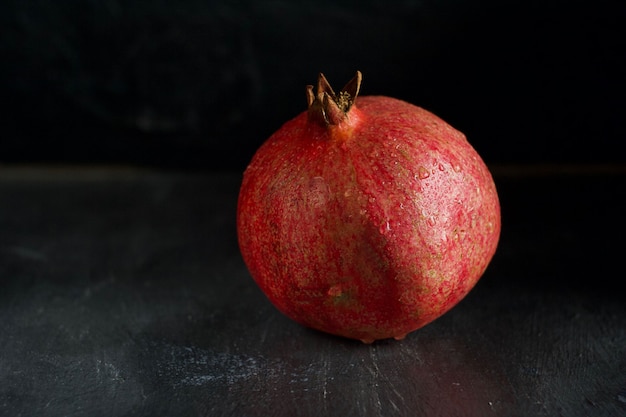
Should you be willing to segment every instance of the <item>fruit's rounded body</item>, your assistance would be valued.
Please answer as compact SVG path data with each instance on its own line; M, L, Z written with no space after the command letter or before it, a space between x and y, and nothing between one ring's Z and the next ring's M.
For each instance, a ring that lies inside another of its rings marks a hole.
M462 134L428 111L402 101L382 96L360 96L342 124L328 126L313 120L306 111L285 124L260 147L244 174L239 197L237 217L238 237L243 258L253 278L274 305L283 313L301 324L326 332L367 342L392 337L399 339L439 317L460 301L474 286L485 270L495 252L500 232L500 209L495 186L487 167Z

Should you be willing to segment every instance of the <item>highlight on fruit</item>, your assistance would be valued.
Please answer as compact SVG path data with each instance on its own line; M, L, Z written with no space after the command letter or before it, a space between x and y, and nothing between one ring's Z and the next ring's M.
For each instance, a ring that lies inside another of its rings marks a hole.
M487 166L463 134L434 114L411 103L390 97L360 95L363 75L359 71L340 91L335 92L324 75L320 73L316 85L306 87L306 109L284 124L261 145L244 172L237 207L237 234L242 257L253 279L274 306L286 316L306 327L367 343L390 338L400 339L432 322L453 308L471 291L486 270L496 251L501 229L500 207L495 184Z

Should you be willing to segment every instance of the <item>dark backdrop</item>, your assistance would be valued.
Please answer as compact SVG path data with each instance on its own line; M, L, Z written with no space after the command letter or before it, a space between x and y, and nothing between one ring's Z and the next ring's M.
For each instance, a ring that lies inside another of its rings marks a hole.
M624 135L626 52L625 38L626 2L534 0L515 1L485 0L345 1L333 0L296 1L216 0L3 0L0 4L0 95L3 100L0 163L114 163L211 170L242 170L258 146L282 123L305 109L304 85L315 82L318 71L325 72L333 85L340 88L359 68L364 74L363 94L383 94L401 98L433 111L464 132L488 163L625 163Z

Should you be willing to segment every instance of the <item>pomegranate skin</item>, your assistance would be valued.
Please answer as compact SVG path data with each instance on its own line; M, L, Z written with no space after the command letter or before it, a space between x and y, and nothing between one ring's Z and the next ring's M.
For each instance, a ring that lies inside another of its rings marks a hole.
M237 233L242 256L254 280L277 309L300 324L325 332L370 343L377 339L399 338L431 322L452 308L475 286L495 253L500 233L500 208L495 185L487 167L463 135L434 114L404 101L382 96L361 96L337 124L323 122L304 112L285 124L259 148L244 173L237 209Z

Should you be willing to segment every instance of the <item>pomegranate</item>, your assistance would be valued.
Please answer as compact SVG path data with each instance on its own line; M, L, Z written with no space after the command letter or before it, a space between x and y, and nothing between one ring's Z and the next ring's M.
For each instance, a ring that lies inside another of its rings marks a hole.
M495 253L500 233L500 207L495 185L489 170L464 135L430 112L401 100L382 96L358 96L362 73L358 73L338 94L334 92L323 74L319 75L317 91L307 86L308 109L283 125L258 149L244 173L237 208L238 239L243 258L253 278L275 307L287 316L305 326L367 343L386 338L402 339L409 333L431 322L455 306L476 285Z

